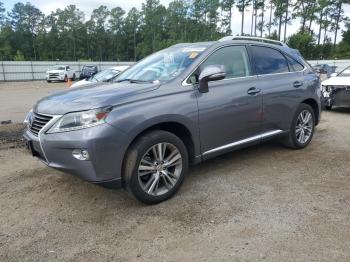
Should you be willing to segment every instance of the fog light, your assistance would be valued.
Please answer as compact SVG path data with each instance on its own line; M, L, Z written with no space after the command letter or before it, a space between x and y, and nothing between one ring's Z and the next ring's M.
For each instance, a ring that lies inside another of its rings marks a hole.
M74 149L72 152L73 157L79 160L85 160L85 161L90 159L88 151L85 149Z

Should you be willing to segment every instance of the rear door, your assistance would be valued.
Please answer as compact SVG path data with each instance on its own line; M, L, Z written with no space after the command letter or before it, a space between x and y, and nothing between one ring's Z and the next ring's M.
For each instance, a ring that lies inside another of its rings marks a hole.
M279 132L289 130L294 113L303 96L304 82L303 72L304 67L292 58L287 56L278 50L267 46L252 45L250 48L254 61L255 68L259 81L258 87L262 90L263 103L262 133L271 132ZM292 64L295 64L295 70Z

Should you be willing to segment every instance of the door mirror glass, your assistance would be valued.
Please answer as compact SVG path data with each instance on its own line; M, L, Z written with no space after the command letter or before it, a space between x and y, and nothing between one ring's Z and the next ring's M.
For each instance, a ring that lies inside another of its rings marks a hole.
M226 76L226 70L224 65L209 65L204 68L199 76L199 91L203 93L205 93L209 91L208 84L208 82L213 81L221 80L225 78Z

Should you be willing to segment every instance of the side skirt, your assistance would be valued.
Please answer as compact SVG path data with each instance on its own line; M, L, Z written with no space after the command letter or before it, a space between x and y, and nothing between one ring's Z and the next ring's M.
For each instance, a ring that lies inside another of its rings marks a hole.
M266 140L273 137L285 134L286 132L282 130L278 129L279 130L275 130L263 133L262 134L251 137L244 139L228 144L209 150L203 153L202 156L203 160L216 156L222 153L245 147L250 145L259 143L264 140Z

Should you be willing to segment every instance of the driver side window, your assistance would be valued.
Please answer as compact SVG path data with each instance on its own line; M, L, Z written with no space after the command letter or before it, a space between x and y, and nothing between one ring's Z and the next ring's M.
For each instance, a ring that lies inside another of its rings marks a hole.
M189 78L187 82L193 84L198 82L198 78L201 72L206 66L211 65L224 65L226 70L226 79L230 79L234 78L250 76L251 75L251 71L249 59L246 48L243 46L227 46L217 50L206 59L193 74Z

